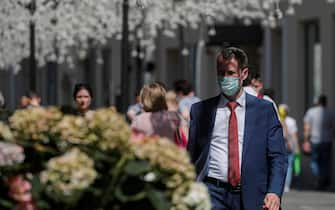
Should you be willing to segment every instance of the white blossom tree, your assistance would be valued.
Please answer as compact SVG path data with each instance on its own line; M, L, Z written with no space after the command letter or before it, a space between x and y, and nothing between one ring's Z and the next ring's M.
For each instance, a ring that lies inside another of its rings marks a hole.
M72 49L75 49L81 57L84 57L89 41L95 44L105 44L107 40L120 31L121 19L119 18L120 14L117 10L117 0L98 0L94 1L90 0L13 0L9 1L0 1L0 47L0 68L12 66L18 71L20 61L29 56L30 46L29 40L31 23L34 24L36 59L40 67L46 64L46 62L51 61L61 63L66 61L71 63L73 54Z
M212 25L219 22L224 23L233 23L234 20L238 19L248 25L252 24L253 22L259 22L265 26L275 26L277 20L282 17L282 13L279 7L279 2L285 2L292 6L295 4L301 4L302 0L136 0L136 5L133 0L130 6L130 31L132 31L131 40L135 37L142 40L142 45L145 47L154 48L154 43L153 39L157 36L159 30L161 30L163 35L174 37L178 27L188 27L194 29L198 28L201 23ZM136 6L140 6L144 12L138 9ZM134 29L138 29L135 33Z
M2 0L0 4L0 69L11 67L16 71L20 69L19 64L22 59L29 57L30 49L29 37L32 23L34 25L35 39L35 56L39 66L43 66L49 61L61 63L66 62L72 65L73 56L84 57L89 44L103 45L111 38L121 39L122 13L122 6L123 0ZM234 18L244 20L246 24L254 20L267 20L272 17L278 9L272 5L285 0L129 0L129 21L130 41L136 39L141 40L141 45L145 48L154 48L153 40L158 34L158 30L162 31L164 35L173 36L178 26L197 28L200 23L212 24L216 22L227 22ZM303 0L286 0L291 4L299 3Z
M3 69L9 65L13 65L15 71L17 71L21 68L17 64L25 57L29 56L29 25L30 15L28 10L23 9L17 2L9 1L0 1L0 68Z

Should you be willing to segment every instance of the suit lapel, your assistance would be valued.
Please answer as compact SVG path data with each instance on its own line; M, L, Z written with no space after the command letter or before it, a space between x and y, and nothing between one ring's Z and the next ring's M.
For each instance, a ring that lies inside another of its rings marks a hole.
M207 149L209 148L208 145L210 144L213 130L215 122L215 120L217 109L220 99L220 95L216 97L210 102L212 103L209 103L207 108L208 112L206 112L204 118L205 116L206 120L204 120L204 124L205 123L203 127L207 127L207 136L206 141Z
M243 171L243 167L248 150L248 145L250 142L252 138L253 132L254 134L254 128L257 112L257 107L255 103L256 98L248 94L246 94L246 105L245 122L245 126L243 143L242 160L242 169Z

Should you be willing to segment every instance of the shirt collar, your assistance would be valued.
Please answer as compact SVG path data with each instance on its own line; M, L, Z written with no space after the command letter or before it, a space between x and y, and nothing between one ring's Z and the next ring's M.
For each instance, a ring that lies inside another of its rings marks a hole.
M246 103L246 94L244 90L242 88L242 93L240 97L239 98L238 97L236 101L238 105L238 106L243 107L245 107ZM222 94L220 94L220 100L218 108L223 108L227 106L227 103L230 101Z
M250 86L246 86L244 87L243 87L245 92L249 94L257 97L258 94L255 90L255 89Z

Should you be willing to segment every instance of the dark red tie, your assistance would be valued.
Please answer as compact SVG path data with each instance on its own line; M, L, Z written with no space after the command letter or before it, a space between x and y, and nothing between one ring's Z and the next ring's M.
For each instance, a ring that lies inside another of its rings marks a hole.
M238 128L237 119L236 115L235 110L238 104L236 102L232 101L227 103L227 107L228 106L231 112L229 120L228 139L228 181L232 186L236 186L241 183L240 182L240 175L239 158L239 154L238 133Z

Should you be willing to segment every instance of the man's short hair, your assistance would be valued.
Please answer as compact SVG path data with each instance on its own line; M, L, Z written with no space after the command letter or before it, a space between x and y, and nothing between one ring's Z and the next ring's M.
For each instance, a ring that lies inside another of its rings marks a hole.
M181 79L174 82L174 91L177 93L181 93L185 96L189 94L192 90L192 85L188 81L184 79Z
M28 95L29 98L40 98L39 94L34 90L30 90L27 95Z
M247 55L242 49L234 47L227 47L229 48L224 48L219 54L217 57L217 67L222 64L222 62L221 64L222 59L228 60L234 58L237 60L240 68L243 69L247 67L248 67L248 59Z
M327 96L322 94L323 95L320 95L318 99L318 103L323 106L327 106Z

